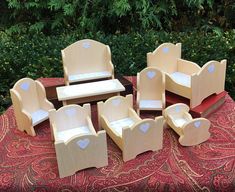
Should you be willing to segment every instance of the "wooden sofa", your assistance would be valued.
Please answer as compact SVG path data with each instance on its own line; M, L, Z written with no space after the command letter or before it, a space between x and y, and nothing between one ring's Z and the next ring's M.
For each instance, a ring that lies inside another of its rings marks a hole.
M114 78L114 68L111 59L111 52L109 46L93 40L89 39L85 39L76 42L70 45L61 51L62 53L62 57L64 73L65 84L68 85L72 83L82 82L91 80L95 80L109 78Z

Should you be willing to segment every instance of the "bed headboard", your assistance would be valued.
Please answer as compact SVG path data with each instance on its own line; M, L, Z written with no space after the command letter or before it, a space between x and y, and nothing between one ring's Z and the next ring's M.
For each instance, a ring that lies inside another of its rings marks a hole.
M150 67L156 67L164 72L168 73L172 73L176 71L177 71L177 59L181 58L181 43L174 44L170 43L164 43L162 44L152 52L148 53L147 54L147 66Z

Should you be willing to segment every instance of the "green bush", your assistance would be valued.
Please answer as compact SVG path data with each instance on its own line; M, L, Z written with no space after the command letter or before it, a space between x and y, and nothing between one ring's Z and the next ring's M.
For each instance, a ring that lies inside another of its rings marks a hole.
M0 2L0 16L0 24L11 32L15 33L28 32L44 32L48 34L52 34L56 31L60 31L66 29L78 29L82 32L93 31L91 32L102 31L109 33L114 33L118 32L125 33L132 31L136 31L149 30L153 28L167 30L183 30L189 27L198 29L220 31L220 28L227 30L235 27L235 2L231 0L214 1L214 0L141 0L138 1L132 0L82 0L34 0L21 1L17 0L4 0Z
M77 40L85 38L91 38L109 45L112 53L112 60L115 66L115 71L124 75L136 75L136 73L146 67L146 53L154 50L159 44L166 42L171 42L173 43L182 42L182 58L198 63L201 66L210 60L221 60L225 58L228 59L226 79L226 89L234 99L235 97L235 30L221 34L221 36L214 33L208 33L184 32L178 33L174 32L170 33L150 31L142 34L138 33L107 35L100 33L82 35L76 32L69 34L64 34L53 36L46 36L42 34L14 36L10 36L5 33L0 33L0 68L1 74L0 97L0 111L2 111L8 107L11 103L9 95L9 89L13 86L15 82L24 77L30 77L34 79L41 77L63 77L63 72L61 58L61 50Z

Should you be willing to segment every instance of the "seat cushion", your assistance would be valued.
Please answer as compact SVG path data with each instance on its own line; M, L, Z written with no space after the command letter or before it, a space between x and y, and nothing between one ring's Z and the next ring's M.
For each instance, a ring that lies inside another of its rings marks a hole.
M141 109L162 109L162 101L160 100L140 100L139 107Z
M135 122L130 118L126 118L122 119L119 120L115 121L114 121L110 123L111 129L115 130L119 137L120 135L122 138L122 128L125 127L131 127Z
M191 87L191 76L180 72L173 72L175 73L170 74L170 76L175 82L179 84L187 87Z
M32 113L31 114L33 126L38 124L47 119L48 119L49 114L48 113L48 112L42 109L40 109Z
M73 75L69 75L68 80L69 78L69 82L76 82L90 80L95 79L106 78L111 77L112 74L110 72L106 71L103 71L101 72L88 73Z
M88 127L86 126L83 126L75 128L62 131L57 132L56 135L56 140L63 140L65 142L71 138L72 137L76 135L83 134L91 134L91 133Z

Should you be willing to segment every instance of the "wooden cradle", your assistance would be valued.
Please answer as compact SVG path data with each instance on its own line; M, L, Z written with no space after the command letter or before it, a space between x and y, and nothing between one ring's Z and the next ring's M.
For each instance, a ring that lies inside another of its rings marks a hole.
M222 60L221 62L215 61L211 61L207 62L204 66L200 67L195 63L185 60L181 59L181 46L180 42L175 45L171 43L164 43L157 48L154 52L147 54L147 65L150 67L155 67L165 72L166 78L166 90L190 99L190 108L193 108L201 104L202 101L209 96L215 93L218 94L224 91L225 80L226 68L226 60Z
M146 119L142 120L136 113L133 108L133 95L128 95L125 97L117 96L110 98L104 102L98 102L98 111L99 125L106 130L108 134L123 152L123 160L126 161L133 159L139 154L149 150L155 151L162 148L163 138L163 125L164 119L162 116L155 119Z
M189 107L185 104L180 103L169 106L163 112L166 122L180 137L179 139L179 143L184 146L190 146L197 145L209 139L210 135L209 130L211 124L210 121L204 118L197 118L193 119L191 115L189 113Z
M91 113L90 104L84 104L82 107L78 105L69 105L62 107L56 111L55 109L49 111L49 115L51 128L52 138L55 142L55 147L60 178L61 178L75 174L76 171L84 169L90 167L102 167L108 165L106 134L104 130L100 131L96 133L91 120Z

